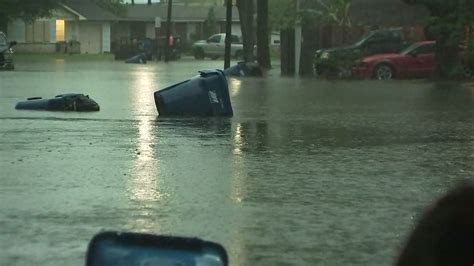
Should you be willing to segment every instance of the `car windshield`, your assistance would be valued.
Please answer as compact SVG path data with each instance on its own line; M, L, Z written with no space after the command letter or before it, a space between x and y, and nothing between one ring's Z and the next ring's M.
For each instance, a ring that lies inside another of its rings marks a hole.
M407 55L411 52L419 47L420 45L419 43L415 43L413 44L412 44L405 48L400 51L400 54L403 55Z
M101 229L197 237L218 242L227 249L231 266L262 265L392 265L425 207L460 180L474 180L474 23L474 0L305 0L236 1L214 0L119 0L70 0L26 1L0 0L0 33L0 55L0 265L83 265L88 241ZM427 222L433 228L443 232L426 236L433 265L474 265L450 260L434 261L445 253L459 250L456 242L451 248L432 239L463 242L465 234L448 235L452 228ZM467 44L462 54L455 49L457 42ZM461 209L474 215L474 205ZM225 36L231 37L232 45L225 45ZM427 250L415 244L415 253ZM148 45L139 45L145 38L151 40ZM468 219L452 225L467 225ZM420 265L416 262L396 265ZM226 14L233 15L227 24Z
M356 46L360 46L364 43L365 43L367 39L371 38L374 34L374 32L369 32L367 33L357 40L354 45Z

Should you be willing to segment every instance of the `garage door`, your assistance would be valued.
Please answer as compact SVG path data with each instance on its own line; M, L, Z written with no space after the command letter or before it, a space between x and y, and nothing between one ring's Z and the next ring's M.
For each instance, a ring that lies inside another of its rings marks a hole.
M97 23L89 23L85 22L80 24L80 32L79 36L81 48L81 53L97 54L101 53L101 24Z

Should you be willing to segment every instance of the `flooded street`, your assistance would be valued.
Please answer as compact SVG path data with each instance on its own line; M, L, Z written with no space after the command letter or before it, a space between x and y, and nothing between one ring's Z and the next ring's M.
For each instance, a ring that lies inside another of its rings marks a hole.
M196 74L197 70L222 67L222 62L183 60L168 64L152 62L147 65L127 65L120 62L74 62L50 60L46 62L18 61L15 72L0 72L0 265L83 265L87 243L99 230L125 230L200 237L223 244L229 253L231 265L390 265L414 222L429 202L459 181L474 176L474 88L467 86L435 85L422 81L339 81L335 82L280 77L278 68L267 78L229 79L229 86L234 112L234 118L189 119L164 119L158 117L152 93ZM100 104L101 112L79 113L20 111L14 110L15 102L34 96L49 97L66 92L86 93Z

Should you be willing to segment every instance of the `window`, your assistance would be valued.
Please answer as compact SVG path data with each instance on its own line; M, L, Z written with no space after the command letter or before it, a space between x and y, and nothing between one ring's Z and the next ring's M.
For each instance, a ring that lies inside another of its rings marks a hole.
M231 43L240 43L240 38L236 35L232 35L231 39Z
M56 40L57 42L61 42L65 41L65 21L63 20L56 20Z
M433 44L427 44L419 47L414 51L417 54L433 54L435 51L435 45Z
M209 44L210 43L219 43L220 41L221 36L219 35L215 35L211 37L208 39Z

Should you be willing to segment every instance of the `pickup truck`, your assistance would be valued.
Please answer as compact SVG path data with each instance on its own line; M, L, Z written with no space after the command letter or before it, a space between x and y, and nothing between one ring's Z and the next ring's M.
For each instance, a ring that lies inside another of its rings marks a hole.
M208 57L215 59L221 56L224 56L225 52L225 41L226 33L220 33L211 36L206 40L201 40L194 43L192 47L194 57L197 59L202 59ZM236 58L240 59L243 55L243 46L241 42L240 37L236 35L231 35L231 55Z

